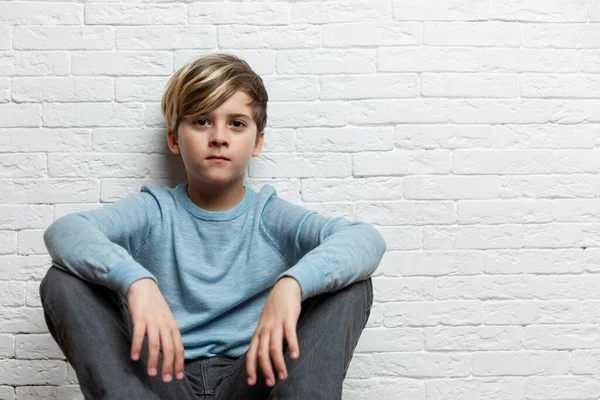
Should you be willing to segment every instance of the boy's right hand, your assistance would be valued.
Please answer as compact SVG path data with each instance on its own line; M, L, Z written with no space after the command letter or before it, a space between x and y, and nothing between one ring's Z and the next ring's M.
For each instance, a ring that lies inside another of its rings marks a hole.
M174 370L176 379L183 379L184 373L184 350L179 328L167 303L154 280L147 277L133 282L127 292L127 303L133 326L133 335L131 353L132 360L139 360L144 337L148 335L148 374L156 377L159 351L161 348L163 355L162 372L162 378L165 383L171 382Z

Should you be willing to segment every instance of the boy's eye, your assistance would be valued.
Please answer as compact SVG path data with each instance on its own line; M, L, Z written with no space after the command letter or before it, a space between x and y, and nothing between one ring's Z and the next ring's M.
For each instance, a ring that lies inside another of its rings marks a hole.
M207 122L207 120L205 119L200 119L195 122L201 125L205 125L201 122Z
M234 126L238 128L245 126L245 125L242 121L236 120L234 121L233 122Z

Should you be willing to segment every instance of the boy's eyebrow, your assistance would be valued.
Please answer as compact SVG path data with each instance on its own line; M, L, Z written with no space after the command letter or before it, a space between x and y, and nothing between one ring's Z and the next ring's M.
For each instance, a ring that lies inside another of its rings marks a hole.
M230 114L226 114L226 117L234 118L243 117L250 119L252 119L249 115L242 113L228 113ZM212 112L207 112L209 113L205 113L205 115L210 115L214 113ZM200 115L202 115L201 113Z

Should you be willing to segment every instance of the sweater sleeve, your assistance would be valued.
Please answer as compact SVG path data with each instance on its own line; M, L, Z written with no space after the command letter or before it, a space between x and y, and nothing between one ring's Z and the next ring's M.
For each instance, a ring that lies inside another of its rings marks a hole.
M149 234L151 228L160 218L160 208L155 197L147 192L142 192L96 210L66 215L58 219L49 226L44 233L44 242L55 266L70 272L84 280L111 288L125 296L129 287L134 281L144 278L150 278L156 281L156 277L134 259L135 254L143 245Z
M274 194L268 201L262 214L263 231L292 267L278 277L290 276L297 280L302 290L302 300L326 292L333 292L353 283L367 278L376 270L386 249L386 244L380 233L369 223L357 221L350 221L344 218L329 218L279 198Z

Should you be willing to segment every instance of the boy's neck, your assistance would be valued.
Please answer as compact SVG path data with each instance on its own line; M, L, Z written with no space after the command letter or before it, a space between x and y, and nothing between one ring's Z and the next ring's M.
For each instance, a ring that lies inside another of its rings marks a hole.
M186 192L191 201L200 208L207 211L220 212L226 211L231 209L241 202L245 195L246 190L242 181L231 186L225 185L194 185L192 182L188 182Z

